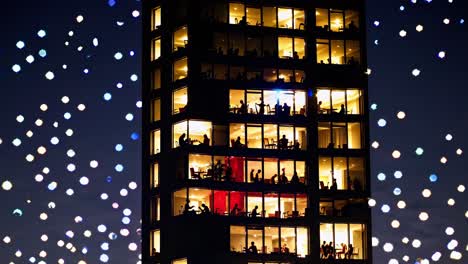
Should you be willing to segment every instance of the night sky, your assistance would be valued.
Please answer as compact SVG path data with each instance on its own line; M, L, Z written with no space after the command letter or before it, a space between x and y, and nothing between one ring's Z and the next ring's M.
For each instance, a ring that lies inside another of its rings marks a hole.
M0 263L57 263L61 259L68 263L78 263L81 259L87 263L138 263L139 257L140 191L140 139L141 15L141 2L132 0L31 1L33 0L2 1L1 11L2 39L0 43L0 185ZM377 148L371 148L373 198L376 202L373 212L374 253L374 263L405 263L404 256L408 256L408 263L414 263L419 256L429 260L441 253L439 263L467 263L467 196L465 191L468 147L467 69L468 47L468 5L465 0L417 0L410 1L368 0L368 49L371 140ZM427 221L420 220L421 211L430 215ZM405 201L406 209L397 208L398 201ZM398 219L400 226L393 229L391 222ZM396 149L402 155L398 158L391 157ZM406 115L402 120L396 116L401 110ZM462 254L461 260L454 260L458 254Z

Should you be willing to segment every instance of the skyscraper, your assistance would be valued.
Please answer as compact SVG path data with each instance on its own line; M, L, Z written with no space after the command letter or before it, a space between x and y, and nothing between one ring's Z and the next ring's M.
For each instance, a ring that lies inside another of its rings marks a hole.
M193 263L371 263L371 221L367 200L370 194L365 26L364 1L353 0L276 1L177 0L143 0L143 206L142 253L143 263L183 264Z

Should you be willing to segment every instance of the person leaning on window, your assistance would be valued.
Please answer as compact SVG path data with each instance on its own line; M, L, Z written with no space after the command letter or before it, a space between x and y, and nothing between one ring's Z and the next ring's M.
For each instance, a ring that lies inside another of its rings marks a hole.
M187 145L188 143L186 138L185 140L186 135L184 132L179 138L178 140L180 148L181 147L183 147Z

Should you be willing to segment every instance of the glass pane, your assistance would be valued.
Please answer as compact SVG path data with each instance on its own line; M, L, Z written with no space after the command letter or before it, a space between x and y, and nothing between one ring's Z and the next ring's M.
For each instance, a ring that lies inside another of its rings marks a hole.
M318 123L318 147L321 148L326 148L330 147L333 148L333 144L330 143L332 143L331 140L330 122L322 122Z
M187 263L187 258L183 258L185 259L180 259L174 260L173 259L172 264L187 264L188 262Z
M152 28L153 30L158 28L161 24L161 9L162 8L158 7L154 9L153 8L152 19Z
M270 27L276 27L276 7L263 7L263 26Z
M189 204L188 213L203 213L204 210L209 210L208 212L213 208L210 197L211 197L211 190L202 189L194 188L189 188ZM187 214L187 208L185 208L186 212Z
M174 32L173 41L173 47L174 51L178 50L180 48L184 48L187 46L188 42L188 34L187 27L185 26L181 28Z
M278 149L284 149L282 150L292 149L294 140L294 128L292 127L280 126L279 129L279 137L280 137L278 141Z
M256 57L262 54L261 38L253 36L248 36L246 39L246 55L249 56Z
M321 223L320 226L320 241L322 241L320 252L320 258L323 259L329 259L329 258L333 259L334 257L334 250L333 243L334 239L333 232L333 224L327 223Z
M332 123L333 135L332 134L333 139L332 144L333 142L333 148L347 148L348 145L346 127L346 123Z
M337 32L341 32L344 30L343 25L343 12L341 11L335 12L337 11L331 11L330 14L330 20L331 24L330 27L331 31Z
M277 38L276 36L270 35L266 35L264 36L263 37L263 56L266 57L276 57L278 53L277 44L276 45Z
M329 40L318 39L317 42L316 46L317 48L317 63L324 64L330 64L329 45Z
M365 225L361 224L350 224L350 242L348 246L348 258L351 259L365 259L367 258L366 254L367 250L366 245L366 232Z
M247 19L247 25L258 26L262 25L261 24L261 12L260 8L255 8L249 7L246 9Z
M212 145L217 146L227 146L228 144L228 131L227 126L223 125L213 125L213 132Z
M191 154L189 156L189 167L188 165L189 172L188 170L189 179L200 179L208 177L213 174L212 171L212 163L211 156L207 155Z
M333 190L344 190L348 189L348 184L347 165L347 161L345 157L334 157L333 162L333 176L332 183L330 189Z
M307 228L303 227L297 227L297 255L300 257L304 257L309 254L308 249L308 232Z
M364 158L349 158L349 168L350 186L351 190L357 191L361 191L365 189L366 187L365 169L365 165Z
M157 60L161 55L161 39L154 39L153 42L152 55L151 59L153 60Z
M294 38L294 52L293 57L296 59L305 59L305 40L301 38Z
M264 173L265 183L272 183L273 179L276 183L278 176L278 163L277 159L269 158L265 158L264 161Z
M187 87L183 87L183 88L175 90L173 93L173 114L176 114L181 113L186 111L186 109L188 98L188 91Z
M294 57L293 56L293 38L287 37L278 37L278 54L279 58L286 58L286 59Z
M278 8L278 27L281 28L293 28L293 14L292 9L280 8Z
M289 183L292 179L292 177L294 173L294 161L292 160L280 160L280 171L279 182L282 183Z
M161 100L159 99L155 99L154 101L153 99L151 113L152 118L151 119L153 122L158 121L161 119Z
M306 115L306 99L307 99L305 91L295 91L294 98L294 103L293 108L294 114L305 115ZM297 70L296 73L297 75Z
M161 141L160 137L161 135L160 130L156 130L152 132L151 141L151 154L154 155L160 153L161 149Z
M294 150L306 150L307 148L307 135L306 128L304 127L297 127L296 126L295 131L293 146L292 146Z
M244 226L231 226L230 229L230 243L231 251L236 252L245 252L246 245L245 243L246 235L246 231Z
M347 248L349 243L348 236L348 224L335 224L335 242L336 258L340 259L345 258L345 254L347 253Z
M275 82L277 79L277 71L274 69L265 69L263 75L263 77L264 81L269 82Z
M294 29L299 29L304 30L305 28L305 15L303 10L294 9Z
M326 89L319 89L317 92L317 101L318 103L317 108L318 114L326 114L330 112L331 105L330 102L330 90Z
M280 216L280 212L278 204L279 200L278 194L276 193L265 193L264 204L265 202L265 217L274 218L279 218Z
M214 67L214 74L213 78L219 80L224 80L228 78L228 72L227 65L219 64L215 64Z
M293 216L293 213L295 210L296 212L294 202L295 204L294 194L281 194L280 203L280 213L282 218L289 218Z
M196 121L190 120L189 123L189 135L188 142L189 144L198 145L210 146L211 144L212 127L212 123L207 121Z
M247 147L250 148L262 148L262 130L261 126L251 126L247 125Z
M316 26L319 30L320 29L328 31L329 27L328 22L328 10L326 9L321 9L317 8L315 13L316 17Z
M332 107L332 111L335 113L345 114L346 113L345 104L345 91L343 90L333 90L331 93Z
M299 178L299 182L301 183L305 183L306 168L305 161L296 161L296 169L295 173L297 174Z
M246 210L245 203L246 205L245 193L241 192L232 191L231 193L230 191L230 215L233 216L246 216Z
M330 183L331 185L332 179L331 181L332 175L331 158L327 157L319 157L319 181L320 186L319 186L321 190L325 190L329 189Z
M187 58L183 58L174 62L173 69L173 81L176 81L187 77L188 71Z
M159 184L159 164L157 163L153 163L151 167L150 174L151 172L151 176L152 182L151 180L152 186L153 188L158 186Z
M187 129L187 121L183 121L173 125L173 147L185 146L187 143L188 132Z
M298 217L305 216L305 211L307 207L307 195L303 194L298 194L296 197L296 208L294 213L293 211L292 217ZM299 245L299 240L298 243Z
M161 71L158 67L158 69L155 69L152 74L152 83L153 89L157 89L161 88Z
M243 148L245 145L245 125L243 124L230 124L230 135L231 147L236 148Z
M248 244L249 248L248 249L249 253L257 254L258 253L262 253L264 252L263 243L263 228L261 229L250 229L250 227L247 231L248 235Z
M275 252L273 253L278 253L280 252L279 235L279 229L278 227L274 227L266 226L265 229L265 253L269 254Z
M180 189L182 190L175 191L173 194L173 214L174 216L183 214L184 210L184 207L186 203L186 189Z
M229 44L228 55L240 56L244 56L245 41L244 34L241 32L231 32L229 36Z
M234 3L230 3L229 6L229 23L232 24L239 24L243 18L245 22L245 14L244 5L242 4Z
M226 191L216 191L215 189L214 194L214 198L213 196L214 204L213 213L219 215L227 215L229 214L228 205L228 192Z
M283 227L281 227L281 252L286 254L291 253L295 253L296 251L296 239L295 228Z
M264 102L266 106L265 114L273 114L275 113L274 106L275 105L277 101L277 97L278 93L277 91L263 91Z
M361 114L361 101L360 103L361 96L361 92L358 90L348 90L346 91L347 103L347 113L350 114Z
M353 149L358 149L362 148L361 141L362 138L361 131L360 123L348 123L348 148Z
M359 12L352 10L346 10L345 13L345 15L346 29L351 32L355 32L359 30Z
M226 166L225 175L225 180L237 182L245 182L245 162L243 157L228 157L230 158L226 158L227 168Z
M262 193L258 192L258 193L253 192L249 192L248 195L247 201L248 207L249 216L252 217L258 217L262 216L263 211L262 200Z
M342 40L331 40L331 60L332 64L345 64L344 55L344 41Z
M227 37L226 33L222 32L214 32L213 35L213 48L215 48L218 55L226 55L227 53L228 48L227 41Z
M248 182L261 182L263 178L262 171L262 161L260 160L247 160L247 170L249 173Z
M154 256L157 254L155 253L160 253L160 231L158 230L152 232L152 254L150 255Z
M360 63L360 42L355 40L347 40L346 43L346 58L347 62L346 63L351 65L355 65Z

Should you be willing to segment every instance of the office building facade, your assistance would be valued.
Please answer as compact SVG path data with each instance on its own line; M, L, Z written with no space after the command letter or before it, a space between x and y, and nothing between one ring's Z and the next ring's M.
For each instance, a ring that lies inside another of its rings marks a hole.
M277 1L182 0L143 0L143 171L142 263L180 264L193 263L371 263L371 218L367 202L370 195L366 58L365 1L353 0Z

